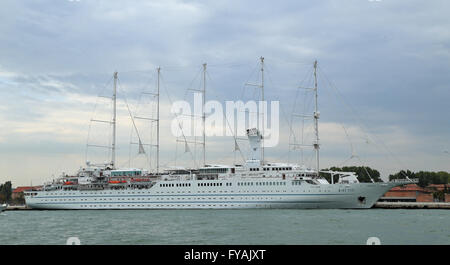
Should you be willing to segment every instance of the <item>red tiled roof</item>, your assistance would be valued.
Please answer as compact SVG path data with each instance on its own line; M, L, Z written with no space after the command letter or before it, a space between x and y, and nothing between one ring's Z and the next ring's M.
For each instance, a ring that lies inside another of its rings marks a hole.
M427 186L427 188L431 188L439 190L444 190L446 186L450 188L450 185L446 184L431 184Z
M14 192L12 193L18 193L22 192L26 190L38 189L41 187L39 186L24 186L22 187L18 187L12 191Z
M424 191L424 189L419 186L415 184L408 184L404 186L398 186L391 189L390 191Z

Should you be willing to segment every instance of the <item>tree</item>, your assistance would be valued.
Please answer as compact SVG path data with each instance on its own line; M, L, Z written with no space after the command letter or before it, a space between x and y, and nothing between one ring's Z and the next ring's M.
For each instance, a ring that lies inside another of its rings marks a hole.
M0 185L0 201L3 203L8 202L11 200L12 190L12 186L11 181L8 181L3 184Z
M436 172L422 171L415 173L408 170L406 171L402 170L397 173L389 176L390 181L391 180L396 179L405 179L406 177L411 178L417 178L418 180L418 185L421 187L425 187L431 184L446 184L450 182L450 173L443 171Z

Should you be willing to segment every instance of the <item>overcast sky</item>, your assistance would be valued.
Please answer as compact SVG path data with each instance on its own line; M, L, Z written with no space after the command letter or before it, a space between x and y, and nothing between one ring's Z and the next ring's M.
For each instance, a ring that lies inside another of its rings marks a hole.
M301 1L146 1L91 0L69 1L28 1L4 0L0 13L0 182L11 180L14 186L40 184L63 172L72 173L85 164L88 133L96 127L89 122L109 103L98 95L110 96L112 89L111 77L114 71L119 71L118 165L135 166L130 161L136 158L137 148L129 145L132 128L124 99L135 114L148 109L138 104L141 91L155 89L156 67L161 66L163 88L161 92L161 164L166 167L178 165L192 165L192 157L182 152L184 147L171 135L170 124L174 117L168 112L174 100L193 99L185 90L201 85L200 73L203 63L208 63L207 100L250 100L260 92L243 85L248 81L258 82L258 58L264 55L266 70L266 100L280 100L280 122L282 138L279 145L266 151L266 159L279 162L301 162L299 153L289 152L289 122L298 87L310 77L314 59L319 62L319 101L322 168L337 165L368 165L381 171L386 176L401 169L422 170L450 170L450 105L450 3L446 1L379 0ZM207 138L208 163L222 164L240 162L240 155L233 152L233 138ZM301 107L307 102L301 91L296 105ZM309 159L303 159L304 164L314 166ZM356 157L343 164L353 153Z

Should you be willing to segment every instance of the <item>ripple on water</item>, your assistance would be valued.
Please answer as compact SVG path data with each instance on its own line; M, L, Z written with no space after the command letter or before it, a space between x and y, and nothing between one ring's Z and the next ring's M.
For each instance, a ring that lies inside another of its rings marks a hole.
M195 244L345 244L364 244L369 236L378 236L383 244L450 244L450 230L446 221L450 219L450 211L430 210L417 210L413 211L380 209L358 210L262 210L169 210L77 211L20 211L1 213L2 230L0 241L6 244L65 244L68 237L78 236L83 244Z

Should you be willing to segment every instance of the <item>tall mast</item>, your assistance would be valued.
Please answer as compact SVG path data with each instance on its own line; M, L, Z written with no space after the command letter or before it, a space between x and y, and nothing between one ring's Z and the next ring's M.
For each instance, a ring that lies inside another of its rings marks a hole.
M156 144L157 150L157 163L156 173L159 173L159 152L160 147L159 143L160 121L159 113L160 103L160 72L161 68L159 66L157 69L158 78L157 81L157 146Z
M205 121L205 102L206 84L206 68L207 64L205 62L203 65L203 80L202 105L202 115L203 133L203 166L207 165L206 164L206 154L205 150L206 146L206 140Z
M114 72L114 80L113 99L113 122L112 120L113 130L112 149L112 158L111 165L114 169L115 167L115 159L116 135L116 102L117 84L118 72Z
M263 106L264 106L264 57L260 57L261 63L261 99ZM261 153L261 163L263 166L264 162L264 118L265 120L264 113L263 113L261 121L262 121L262 127L261 146L262 144ZM263 108L264 111L264 107Z
M261 105L260 103L257 109L257 129L260 130L261 150L261 155L260 164L263 165L264 163L264 113L261 118L260 112L260 108L264 101L264 57L260 56L261 68L261 82L260 84L256 83L257 84L250 83L246 83L246 85L255 86L261 88Z
M315 133L315 137L316 137L315 141L313 145L315 150L316 156L316 170L318 175L319 173L319 141L318 122L320 114L318 110L318 94L317 75L317 59L314 63L314 81L315 101L314 121Z

